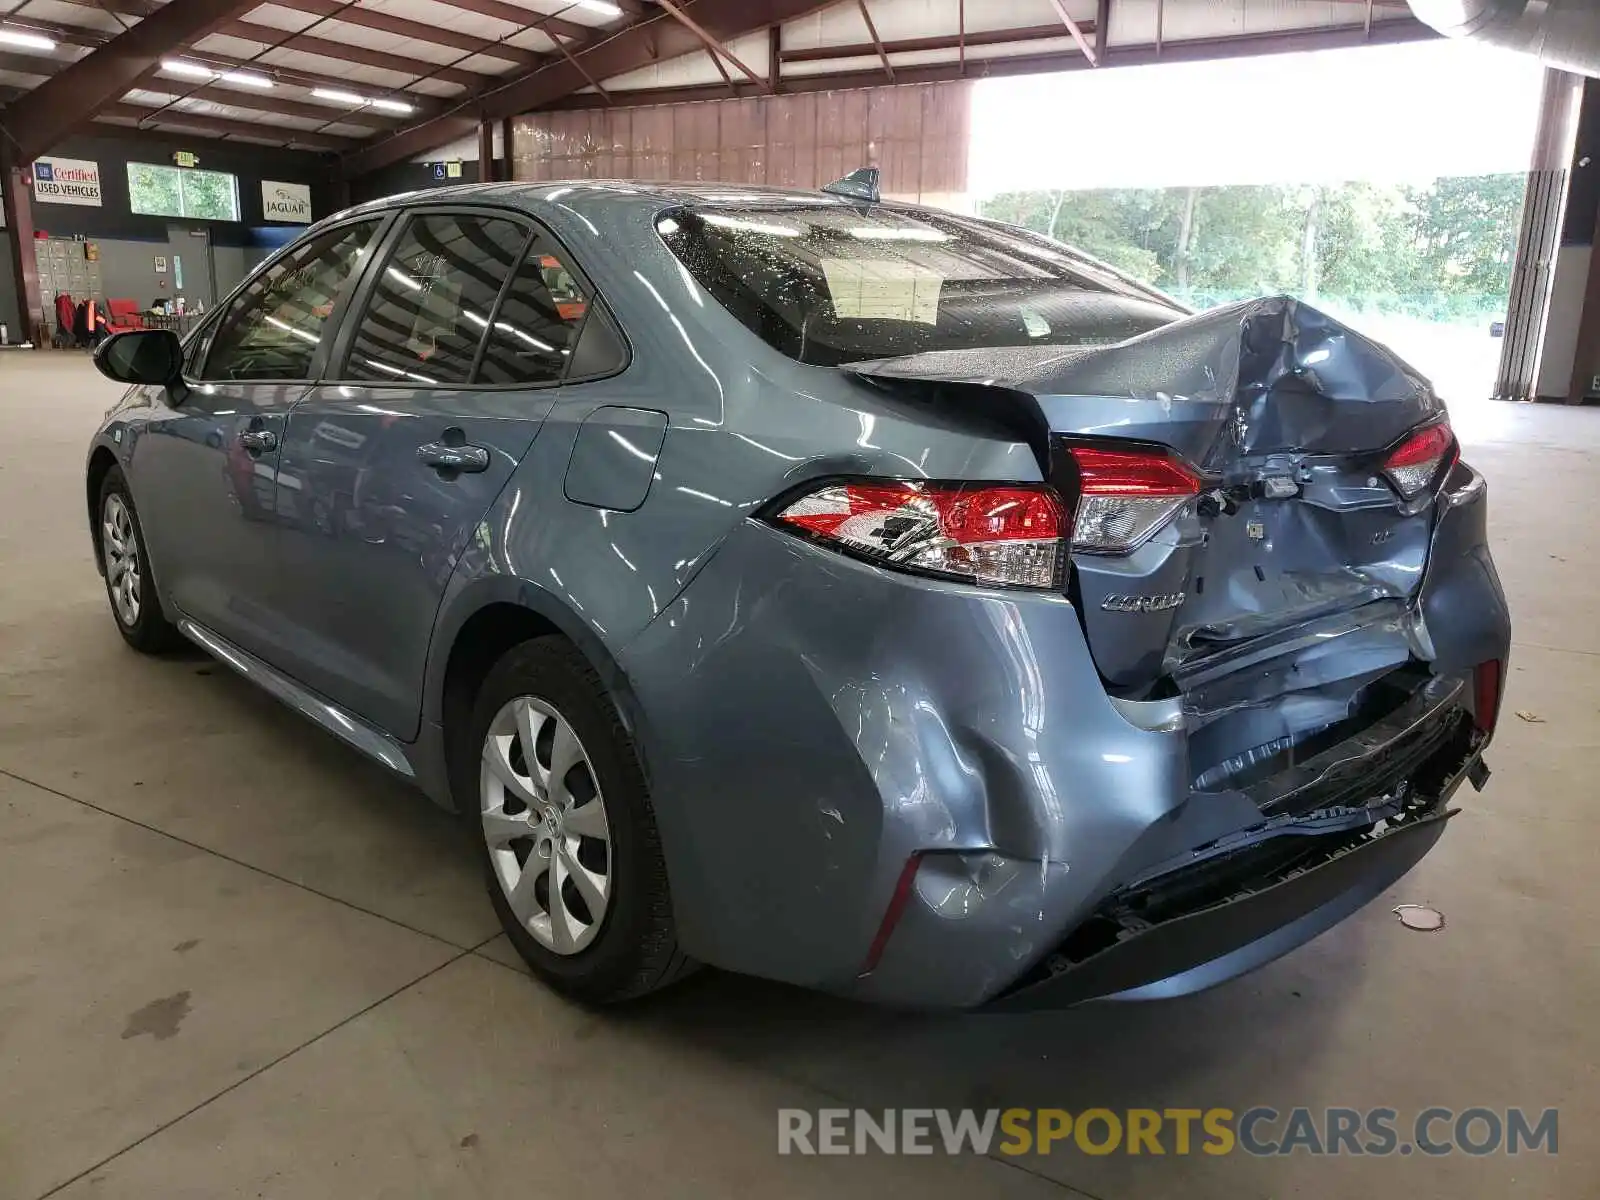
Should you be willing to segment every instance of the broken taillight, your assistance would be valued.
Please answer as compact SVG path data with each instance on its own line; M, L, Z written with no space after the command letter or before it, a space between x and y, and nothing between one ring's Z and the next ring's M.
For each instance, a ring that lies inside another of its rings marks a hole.
M1440 476L1445 466L1453 463L1458 453L1457 443L1447 422L1438 422L1415 431L1399 444L1384 461L1383 472L1405 499L1413 499Z
M1060 588L1061 542L1066 526L1064 507L1056 491L1041 485L935 484L920 481L862 480L828 482L788 502L771 517L775 524L872 563L991 586L1048 589Z
M1079 498L1072 530L1072 550L1104 554L1130 553L1165 525L1201 490L1201 479L1169 454L1153 451L1076 446L1070 451L1079 472Z

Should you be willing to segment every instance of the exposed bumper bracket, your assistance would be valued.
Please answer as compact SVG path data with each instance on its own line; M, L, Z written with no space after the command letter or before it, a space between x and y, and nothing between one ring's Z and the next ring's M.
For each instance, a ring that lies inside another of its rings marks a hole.
M1227 902L1128 934L1111 946L1073 966L998 998L989 1007L1000 1010L1057 1007L1132 992L1166 980L1169 995L1196 990L1268 962L1342 920L1398 880L1430 850L1458 810L1444 810L1364 839L1314 867Z

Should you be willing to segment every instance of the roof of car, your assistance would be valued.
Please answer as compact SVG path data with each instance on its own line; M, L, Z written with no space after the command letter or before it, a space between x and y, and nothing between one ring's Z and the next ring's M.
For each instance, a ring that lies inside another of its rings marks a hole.
M324 219L318 225L365 213L379 213L426 204L490 203L538 214L551 204L570 211L587 221L602 209L616 215L620 206L653 215L663 208L685 205L724 209L793 206L859 208L864 201L823 191L745 184L597 179L469 183L414 190L369 201ZM1166 305L1183 310L1181 303L1118 269L1071 248L1056 247L1084 264L1116 277L1129 286ZM912 215L937 212L923 205L885 200L873 206ZM1040 239L1041 235L1018 231L1021 236Z
M586 203L615 204L619 198L635 197L641 206L655 209L665 206L690 204L713 207L807 203L817 205L853 206L862 203L822 192L757 185L741 185L683 182L577 179L533 182L469 183L397 193L347 209L348 213L379 211L422 203L489 202L534 210L546 202L559 202L581 212ZM885 207L906 208L913 207L884 201Z

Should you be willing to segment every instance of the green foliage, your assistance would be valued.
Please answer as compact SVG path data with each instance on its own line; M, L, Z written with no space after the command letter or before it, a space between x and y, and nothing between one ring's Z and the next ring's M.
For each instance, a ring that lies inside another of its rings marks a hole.
M181 172L184 217L211 220L238 220L238 206L235 176L226 173L189 169Z
M1285 292L1352 311L1404 314L1435 320L1476 320L1505 311L1524 188L1523 175L1441 178L1421 187L1361 183L1007 193L983 203L981 214L1054 236L1198 307L1257 295Z
M145 163L129 163L127 168L131 211L147 215L208 220L237 220L239 216L236 177L230 174Z
M182 215L181 192L177 169L158 165L130 162L127 167L131 211L138 214L178 217Z

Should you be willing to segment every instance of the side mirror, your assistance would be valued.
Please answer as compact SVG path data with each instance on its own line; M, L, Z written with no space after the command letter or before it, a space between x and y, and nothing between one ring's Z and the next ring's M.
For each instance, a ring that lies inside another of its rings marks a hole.
M182 380L183 351L177 336L171 330L132 330L111 335L95 350L94 361L97 369L108 378L121 383L153 386L172 385Z

